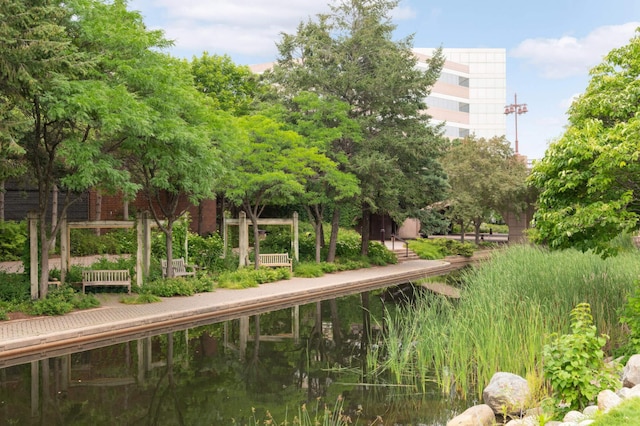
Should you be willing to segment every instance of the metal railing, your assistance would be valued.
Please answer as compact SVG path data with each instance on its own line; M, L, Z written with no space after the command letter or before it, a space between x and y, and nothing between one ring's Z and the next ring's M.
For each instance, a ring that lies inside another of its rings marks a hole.
M395 241L397 240L403 243L405 248L405 257L409 257L409 253L408 242L403 239L399 237L395 234L391 234L392 250L395 250Z

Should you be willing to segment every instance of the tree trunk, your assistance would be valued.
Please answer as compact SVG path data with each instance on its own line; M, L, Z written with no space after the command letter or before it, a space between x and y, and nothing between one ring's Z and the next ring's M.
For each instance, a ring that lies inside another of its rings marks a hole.
M328 252L327 258L327 262L333 262L335 261L337 241L338 237L339 226L340 216L340 208L337 206L335 206L333 211L332 218L331 229L331 233Z
M368 206L363 206L362 213L362 217L361 242L362 240L361 249L361 256L368 256L368 249L370 238L370 228L371 214L370 210Z
M97 191L96 192L96 196L95 215L94 220L97 221L101 220L102 202L102 194L99 190ZM99 236L101 231L99 228L95 228L95 233L98 237Z
M474 223L475 243L476 245L480 243L480 229L482 222L479 220L475 220Z
M0 221L4 221L5 219L5 181L3 180L1 181L0 182Z
M172 266L173 254L172 242L173 228L173 221L167 218L167 224L165 230L165 234L166 240L165 244L166 250L166 257L167 261L166 270L166 278L174 278L174 271Z
M465 241L465 228L464 221L461 221L459 222L461 230L460 241L463 242Z
M59 190L57 185L53 183L52 190L52 198L51 221L51 236L49 245L49 249L51 252L55 252L56 240L56 236L54 232L55 227L58 220Z
M257 221L257 217L255 220L252 215L253 230L254 236L254 253L255 259L254 266L255 264L255 269L259 269L260 265L259 260L260 248L259 229Z
M40 274L39 287L40 293L39 298L42 299L46 298L48 293L49 269L49 250L50 242L47 237L46 220L46 210L40 213L39 222L40 245L41 249L40 268Z
M129 204L128 200L124 200L123 203L123 220L129 220Z

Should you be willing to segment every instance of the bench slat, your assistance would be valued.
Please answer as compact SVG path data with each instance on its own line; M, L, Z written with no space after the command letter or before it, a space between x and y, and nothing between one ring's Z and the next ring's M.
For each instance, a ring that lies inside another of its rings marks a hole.
M195 276L195 270L193 270L194 267L185 263L184 258L180 258L176 259L172 259L172 266L174 274L174 277L187 276ZM167 262L166 258L161 260L162 274L163 278L166 278ZM192 270L188 272L187 268L192 268Z
M131 283L129 270L83 270L82 274L83 294L87 286L126 286L130 295L131 291Z

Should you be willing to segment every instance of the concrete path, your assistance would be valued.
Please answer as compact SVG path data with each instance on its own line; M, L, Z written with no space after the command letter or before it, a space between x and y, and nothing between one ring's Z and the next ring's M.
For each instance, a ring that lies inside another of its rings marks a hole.
M186 297L167 298L158 303L139 305L127 305L115 302L113 297L106 299L104 306L56 317L39 317L0 323L0 367L14 365L43 357L96 347L108 345L127 340L270 311L366 291L411 281L424 277L442 275L451 270L451 263L446 261L415 260L388 266L363 269L330 274L317 278L296 278L262 285L258 287L240 290L216 289L212 292Z

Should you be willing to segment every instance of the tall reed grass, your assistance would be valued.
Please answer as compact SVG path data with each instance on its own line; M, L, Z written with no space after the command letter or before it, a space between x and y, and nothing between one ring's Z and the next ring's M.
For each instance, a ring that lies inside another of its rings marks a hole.
M590 303L598 332L610 335L609 351L626 337L619 323L619 312L640 273L640 256L637 251L623 253L613 258L603 259L593 254L575 251L551 252L541 248L522 245L499 251L487 262L465 274L461 300L453 303L433 295L424 297L387 320L388 331L378 351L372 352L368 360L372 380L386 381L392 384L410 384L420 393L428 381L435 380L445 392L456 392L460 397L480 396L494 373L504 371L530 377L542 377L541 351L551 332L565 333L569 331L570 312L580 302Z

